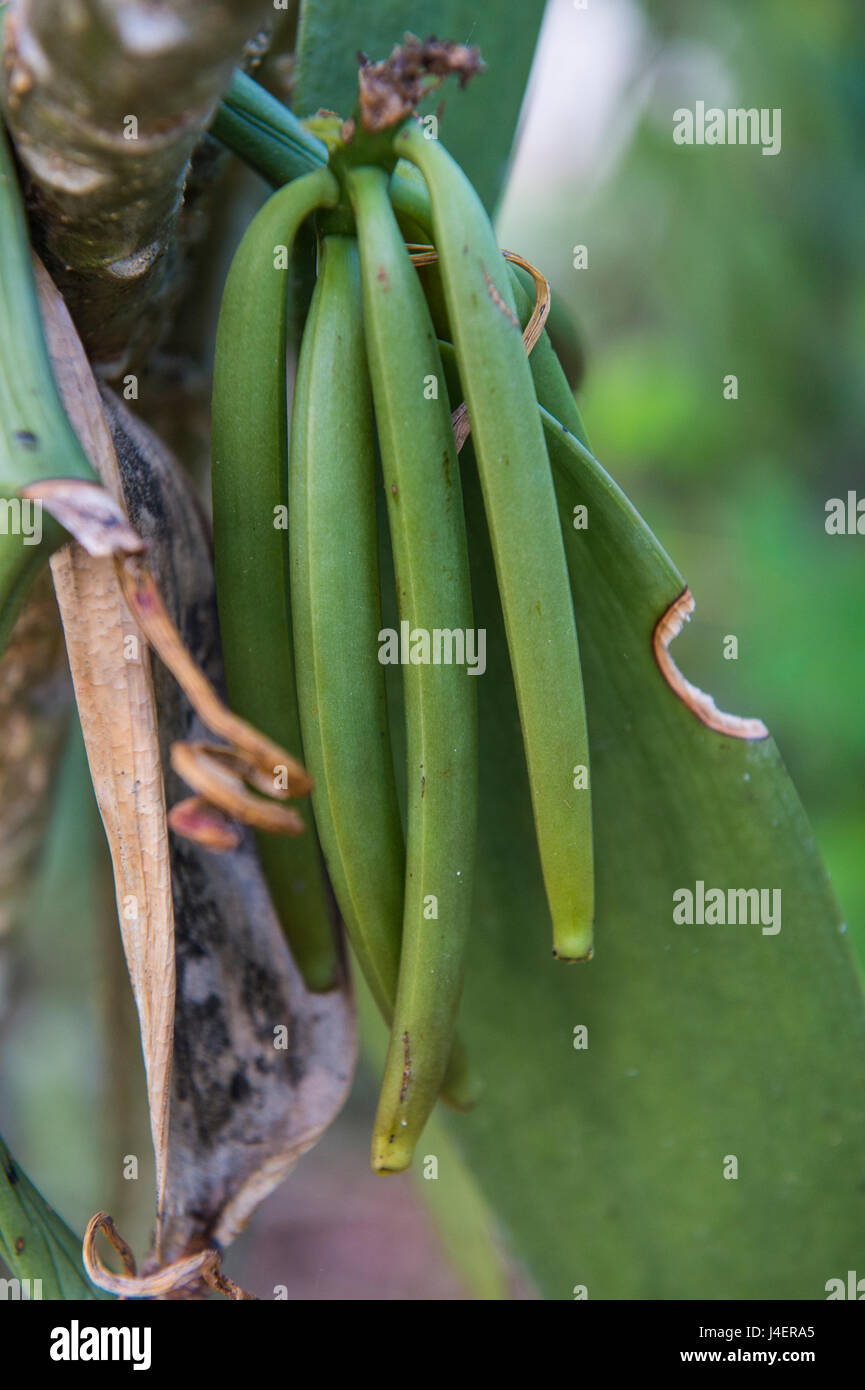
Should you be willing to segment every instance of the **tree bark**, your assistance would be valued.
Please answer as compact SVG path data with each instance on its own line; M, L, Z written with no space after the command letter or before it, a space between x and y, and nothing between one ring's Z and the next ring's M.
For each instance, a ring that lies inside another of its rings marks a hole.
M30 182L29 199L41 252L69 306L90 355L109 378L144 358L164 323L180 254L176 234L192 152L205 129L251 34L273 22L274 8L264 0L87 0L58 5L55 0L11 0L5 24L3 99L7 124Z

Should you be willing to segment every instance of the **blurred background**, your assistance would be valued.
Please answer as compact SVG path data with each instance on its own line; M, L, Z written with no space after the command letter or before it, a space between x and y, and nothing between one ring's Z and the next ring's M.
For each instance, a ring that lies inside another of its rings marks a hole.
M826 535L826 502L865 489L862 444L865 422L865 80L861 8L844 0L645 0L549 0L508 187L498 212L498 239L542 268L552 282L557 332L582 377L578 393L595 453L626 491L672 556L697 599L696 620L676 642L676 662L725 709L766 721L805 803L863 967L865 963L865 537ZM67 749L36 888L20 915L21 929L0 938L0 1131L32 1178L79 1231L97 1208L109 1208L139 1251L148 1241L152 1184L143 1084L131 1005L104 871L85 877L79 867L100 852L96 813L82 813L83 752L74 738ZM227 1263L232 1276L266 1297L284 1283L291 1298L465 1298L466 1278L453 1268L432 1218L409 1181L385 1189L366 1164L372 1081L362 1074L350 1105L319 1147L255 1218ZM702 99L709 105L783 109L782 151L765 157L758 147L698 150L672 141L672 112ZM129 1151L140 1155L139 1182L125 1184L117 1176ZM508 1287L519 1298L532 1294L514 1269ZM723 659L724 638L738 637L738 660ZM724 400L723 380L738 377L738 400ZM575 247L587 249L586 268L574 268Z

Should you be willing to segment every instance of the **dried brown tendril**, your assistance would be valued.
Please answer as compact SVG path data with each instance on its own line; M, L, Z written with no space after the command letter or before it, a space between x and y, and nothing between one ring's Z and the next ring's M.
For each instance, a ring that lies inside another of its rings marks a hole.
M535 305L531 316L522 335L527 355L531 353L543 330L543 325L548 313L551 299L550 285L545 275L518 253L503 250L502 255L509 261L518 265L530 274L535 284ZM455 439L456 453L460 452L471 430L466 403L462 402L452 414L452 423ZM434 247L413 243L406 243L410 258L416 266L432 264L438 260L438 254ZM500 298L488 278L489 293L494 294L498 303ZM502 301L501 306L508 317L512 318L510 311Z
M146 544L130 526L118 504L100 484L76 479L48 479L21 489L22 496L39 501L91 556L112 558L123 595L146 639L175 678L206 727L225 742L225 746L199 742L173 744L171 751L172 766L196 795L179 803L169 814L170 828L217 852L235 848L240 838L231 820L276 834L300 835L305 825L295 810L277 803L308 795L312 782L299 760L227 708L191 656L168 613L146 558Z
M85 1232L82 1249L82 1259L89 1277L94 1284L122 1299L131 1298L171 1299L200 1296L206 1286L233 1300L254 1300L255 1296L245 1291L221 1271L221 1253L216 1248L208 1248L178 1259L148 1274L138 1275L134 1253L120 1234L113 1219L108 1213L100 1211L91 1218ZM121 1258L123 1274L115 1273L105 1265L96 1246L96 1238L99 1233L103 1234Z

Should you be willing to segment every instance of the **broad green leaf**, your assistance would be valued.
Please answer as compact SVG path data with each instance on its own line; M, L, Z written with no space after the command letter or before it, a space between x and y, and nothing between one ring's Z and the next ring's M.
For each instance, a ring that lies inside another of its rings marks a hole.
M110 1297L91 1283L84 1270L81 1259L81 1242L61 1218L45 1200L13 1158L4 1142L0 1138L0 1253L13 1278L30 1281L30 1297L36 1296L33 1281L41 1281L41 1298L57 1300L92 1300Z
M656 622L684 590L684 580L625 496L585 449L548 419L548 433L578 620L590 733L598 889L595 957L589 964L556 964L535 844L518 717L479 486L469 442L460 457L471 551L475 624L487 631L487 671L479 681L481 808L475 920L459 1027L485 1091L472 1114L446 1120L543 1296L570 1300L581 1285L591 1299L820 1299L827 1282L860 1262L865 1010L845 931L799 801L771 739L747 741L710 731L671 690L656 665L651 641ZM673 893L700 880L709 888L780 890L780 931L764 935L761 925L675 925ZM532 356L539 398L583 432L572 398L543 337ZM399 683L391 683L391 730L400 736ZM575 530L573 508L588 507L588 528Z
M440 127L449 148L465 170L489 209L494 206L501 189L544 9L544 0L530 0L513 7L480 6L467 0L436 0L423 4L416 0L385 0L359 5L353 0L303 0L299 24L294 106L301 117L324 107L348 116L357 99L357 53L362 50L373 62L388 57L394 44L402 42L405 31L478 46L488 68L459 92L451 79L424 107L434 111L443 98L446 104Z
M468 447L461 456L473 558L475 623L487 629L488 671L479 683L482 801L476 918L460 1023L472 1060L487 1085L477 1110L453 1123L481 1184L546 1298L567 1299L583 1284L590 1298L823 1298L825 1282L860 1263L865 1015L848 944L800 803L771 739L748 742L709 731L667 686L651 652L654 624L685 587L677 571L622 493L590 456L575 457L566 440L551 445L579 626L591 741L598 891L596 950L592 963L568 967L555 963L533 835L519 727L477 480ZM768 888L781 892L781 930L765 936L759 925L674 925L673 893L701 881L709 888ZM588 506L588 530L572 528L576 505ZM587 1029L587 1048L575 1048L580 1025Z

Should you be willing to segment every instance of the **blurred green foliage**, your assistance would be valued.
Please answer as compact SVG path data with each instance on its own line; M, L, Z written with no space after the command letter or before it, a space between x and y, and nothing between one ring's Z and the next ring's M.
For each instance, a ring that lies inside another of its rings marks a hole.
M684 573L697 601L696 623L677 640L675 657L688 676L713 693L722 709L763 718L774 734L805 803L865 965L865 769L863 576L865 537L826 535L825 504L855 488L865 498L862 440L865 435L865 266L862 255L865 191L865 11L852 0L705 0L699 5L670 0L616 7L631 35L642 20L639 47L618 107L636 99L642 107L630 143L594 188L565 165L543 202L513 197L502 236L546 269L556 294L578 318L589 364L580 397L595 452L631 497ZM676 146L671 113L700 99L710 105L782 109L781 154L765 158L759 148ZM573 270L570 250L578 242L589 247L589 268ZM724 400L721 385L727 372L738 376L739 400ZM722 659L725 635L739 636L739 660Z

